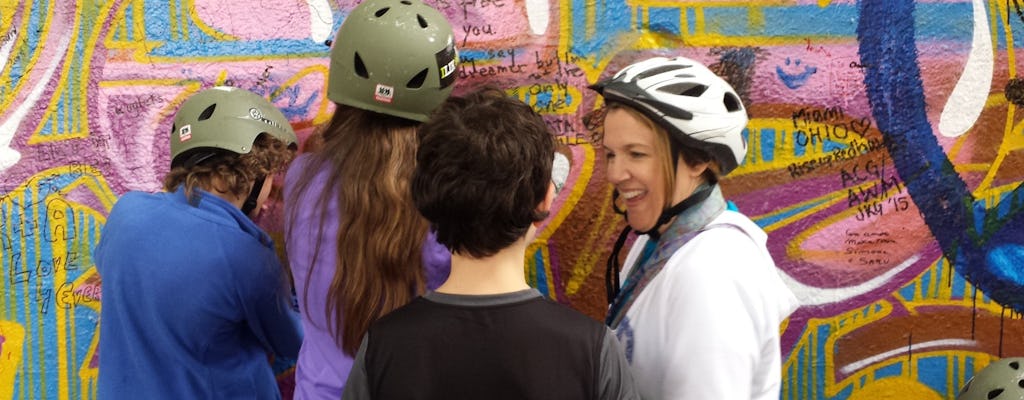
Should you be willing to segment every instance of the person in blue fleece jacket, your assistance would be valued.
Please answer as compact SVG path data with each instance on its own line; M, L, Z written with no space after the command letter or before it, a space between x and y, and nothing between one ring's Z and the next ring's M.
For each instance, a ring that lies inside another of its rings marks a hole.
M96 266L102 280L98 396L103 399L280 399L281 395L269 361L270 356L297 358L302 336L297 313L291 305L287 274L278 259L271 238L252 221L269 195L272 175L288 167L298 140L285 116L264 98L240 88L216 87L193 94L177 111L171 131L171 168L164 180L165 193L128 192L112 208L95 251Z

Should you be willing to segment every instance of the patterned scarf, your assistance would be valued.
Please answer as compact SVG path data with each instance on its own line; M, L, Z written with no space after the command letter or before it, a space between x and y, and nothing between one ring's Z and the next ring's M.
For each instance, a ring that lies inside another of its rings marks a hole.
M649 240L646 244L643 253L629 273L618 295L611 305L606 318L606 324L613 329L617 327L635 300L643 290L657 275L675 252L693 238L703 231L707 225L726 209L726 203L718 185L710 185L703 184L694 191L711 190L711 194L702 202L684 211L677 216L657 241Z

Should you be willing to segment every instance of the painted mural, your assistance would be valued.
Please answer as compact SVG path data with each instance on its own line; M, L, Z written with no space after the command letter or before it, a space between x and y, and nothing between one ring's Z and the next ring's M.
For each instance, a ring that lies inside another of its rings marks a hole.
M683 55L705 62L735 85L750 113L746 162L723 183L727 197L769 233L769 245L781 274L804 305L783 325L784 399L948 399L976 371L998 357L1024 356L1024 119L1015 112L1024 102L1024 80L1016 76L1016 50L1024 47L1024 9L1018 0L846 0L661 1L641 0L432 0L454 25L462 61L458 91L486 82L503 86L542 113L573 161L573 172L553 214L532 246L526 270L532 284L552 298L599 318L604 313L604 264L623 222L612 210L610 187L604 183L602 151L591 143L580 117L600 105L586 86L639 58L655 55ZM96 348L102 286L90 255L116 197L130 190L156 191L169 162L166 136L174 110L189 94L216 84L244 87L269 97L287 115L303 140L328 119L332 108L325 95L329 41L356 1L128 0L95 1L1 0L0 5L0 261L0 399L94 399L99 352ZM291 364L281 359L275 365L286 398L290 397ZM272 213L259 223L279 235L280 220Z

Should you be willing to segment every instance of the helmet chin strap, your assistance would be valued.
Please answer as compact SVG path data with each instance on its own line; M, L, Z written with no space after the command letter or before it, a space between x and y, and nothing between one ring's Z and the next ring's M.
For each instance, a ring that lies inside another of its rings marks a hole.
M664 210L663 211L654 225L648 230L642 231L637 232L644 235L650 235L653 240L660 240L660 228L669 222L677 215L706 199L711 193L711 186L704 185L698 187L691 195L682 201Z
M258 176L255 181L249 194L241 208L242 213L248 216L254 211L258 204L258 199L262 190L266 176Z
M649 229L645 231L636 231L642 235L649 235L654 242L660 239L660 228L681 213L708 198L715 183L709 185L701 185L688 197L680 202L663 210L656 223ZM619 262L619 255L632 228L627 224L617 239L612 252L607 261L605 281L606 285L606 295L608 303L612 304L619 292L621 285L619 277L621 266ZM618 190L613 190L613 208L615 212L622 215L628 220L627 212L618 208L615 201L618 197Z

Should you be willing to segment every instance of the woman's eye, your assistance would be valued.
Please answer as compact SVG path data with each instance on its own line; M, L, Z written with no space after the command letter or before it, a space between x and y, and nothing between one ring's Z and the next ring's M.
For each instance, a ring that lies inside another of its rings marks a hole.
M634 158L640 158L646 156L646 154L645 153L635 152L631 152L630 155Z
M613 153L606 153L605 158L607 159L611 159L615 157L615 154Z

